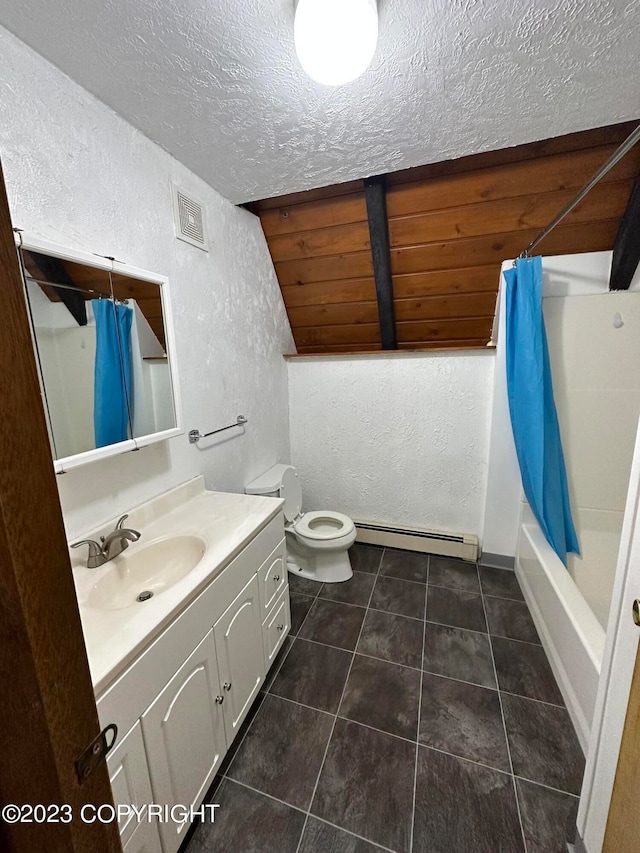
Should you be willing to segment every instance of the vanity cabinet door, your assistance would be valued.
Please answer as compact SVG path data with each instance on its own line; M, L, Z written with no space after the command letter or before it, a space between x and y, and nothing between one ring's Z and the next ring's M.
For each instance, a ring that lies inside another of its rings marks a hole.
M128 805L139 807L153 802L150 780L141 726L139 720L135 725L107 756L107 763L115 806ZM133 814L119 821L119 828L122 845L125 845L141 826ZM154 820L153 825L156 839L158 837ZM159 841L155 850L160 851Z
M140 823L123 847L123 853L162 853L163 849L161 843L157 823Z
M262 636L262 626L258 579L255 574L229 607L215 624L214 629L216 651L224 701L223 707L227 742L231 744L264 679L265 671Z
M170 681L142 717L142 727L155 803L188 806L200 804L226 751L226 742L213 633L212 629ZM175 853L184 838L189 824L184 820L182 823L160 823L159 827L164 853Z

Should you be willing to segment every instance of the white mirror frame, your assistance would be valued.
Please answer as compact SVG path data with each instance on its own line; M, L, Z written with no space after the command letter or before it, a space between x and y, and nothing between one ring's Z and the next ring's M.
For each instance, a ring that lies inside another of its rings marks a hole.
M73 468L110 457L137 450L143 447L184 434L176 351L175 333L169 295L169 281L167 277L147 271L101 256L77 250L73 250L17 230L15 242L19 249L30 250L68 261L78 263L156 284L160 287L167 353L168 355L176 423L175 427L58 459L53 459L55 474L62 474ZM34 330L31 330L35 349L36 345ZM38 368L39 381L42 385L42 377Z

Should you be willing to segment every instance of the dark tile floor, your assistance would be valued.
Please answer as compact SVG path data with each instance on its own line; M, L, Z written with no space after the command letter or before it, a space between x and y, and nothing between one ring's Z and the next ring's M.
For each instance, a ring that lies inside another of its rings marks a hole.
M567 840L572 841L584 760L571 723L514 574L440 557L355 544L351 554L355 577L344 584L322 585L291 576L292 631L208 795L220 805L214 824L199 825L184 850L190 853L408 853L512 853L565 853Z

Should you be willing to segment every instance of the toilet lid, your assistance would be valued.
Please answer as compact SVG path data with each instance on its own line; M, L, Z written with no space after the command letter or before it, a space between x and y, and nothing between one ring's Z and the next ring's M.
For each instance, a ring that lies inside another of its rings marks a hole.
M280 488L280 496L285 501L283 509L285 520L291 523L300 516L302 500L302 495L300 482L297 474L292 467L288 467L283 473Z
M306 513L294 526L294 532L308 539L323 540L337 539L352 532L355 526L353 521L347 516L338 512L315 511Z

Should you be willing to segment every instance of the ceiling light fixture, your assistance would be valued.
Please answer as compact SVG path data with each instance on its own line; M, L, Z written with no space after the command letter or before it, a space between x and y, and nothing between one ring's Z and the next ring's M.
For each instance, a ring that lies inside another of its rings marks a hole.
M368 67L375 53L378 35L378 16L376 0L297 0L294 25L294 39L297 55L304 70L312 79L324 85L337 86L350 82L360 76Z

